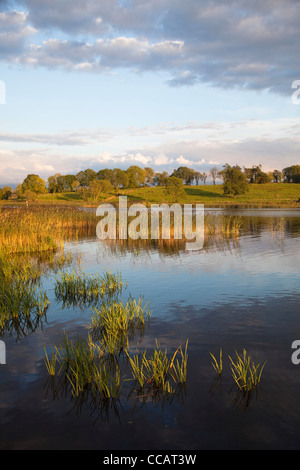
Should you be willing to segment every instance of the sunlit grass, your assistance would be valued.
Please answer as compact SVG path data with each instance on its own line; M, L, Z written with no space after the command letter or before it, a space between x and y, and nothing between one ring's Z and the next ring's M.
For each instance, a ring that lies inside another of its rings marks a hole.
M49 251L53 251L64 246L64 241L71 237L76 238L83 232L86 234L95 233L97 221L94 213L86 211L82 211L75 208L63 208L53 207L34 206L29 208L0 208L0 242L1 252L6 254L17 253L36 253Z
M164 392L171 393L174 391L172 385L185 383L187 378L187 363L188 357L187 352L188 340L186 343L184 351L180 345L172 356L168 355L167 349L162 350L156 340L156 347L151 355L149 355L146 350L141 354L136 354L131 357L128 353L128 357L131 367L132 377L139 384L140 388L143 393L149 393L152 391L161 390Z
M266 363L262 365L259 363L255 363L252 358L248 354L246 350L244 349L241 355L236 352L236 359L235 361L229 356L231 367L232 374L235 382L241 391L249 392L252 390L260 383L263 370Z
M94 274L90 274L83 272L79 272L74 269L71 271L63 271L58 273L55 277L55 294L58 301L62 301L64 306L68 307L80 304L89 305L94 304L105 297L110 299L114 294L119 294L126 285L122 280L121 274L111 274L109 270L102 275L98 273Z
M219 356L218 360L211 352L210 355L212 358L212 365L216 373L221 376L221 375L223 371L223 356L222 347L219 352Z

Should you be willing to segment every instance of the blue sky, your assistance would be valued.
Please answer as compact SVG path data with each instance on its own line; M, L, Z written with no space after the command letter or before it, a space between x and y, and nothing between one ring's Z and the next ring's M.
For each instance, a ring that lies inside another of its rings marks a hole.
M86 168L126 168L131 165L150 166L157 171L172 171L183 164L203 172L216 165L220 168L226 163L245 165L261 164L266 171L300 163L300 106L292 101L292 82L300 79L298 40L300 36L300 2L296 0L235 1L189 0L182 2L175 0L89 0L85 1L31 0L10 1L2 0L0 4L0 80L6 85L5 104L0 104L0 185L21 183L29 172L45 178L56 173L75 173Z

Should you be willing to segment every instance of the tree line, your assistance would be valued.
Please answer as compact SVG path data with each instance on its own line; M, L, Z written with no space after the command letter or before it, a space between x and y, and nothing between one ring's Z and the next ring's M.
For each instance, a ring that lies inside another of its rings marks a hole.
M146 186L158 186L165 187L172 192L181 190L183 185L198 185L201 181L204 185L210 176L213 185L217 184L217 180L223 180L223 186L224 194L242 194L247 191L249 184L278 183L282 182L293 183L300 183L300 165L295 165L267 173L262 170L262 165L252 166L251 168L243 167L243 170L239 165L231 166L227 164L221 169L215 166L207 172L200 172L182 165L171 173L165 172L158 173L149 167L142 168L135 165L130 166L126 171L118 168L112 169L105 168L98 171L91 169L86 169L74 174L62 175L58 173L49 177L46 181L38 175L32 174L27 175L22 184L18 185L15 191L18 197L24 197L28 199L33 199L39 194L48 193L79 192L84 199L97 200L101 194L117 191L121 188L136 188ZM13 192L10 186L4 186L0 191L0 199L9 199Z

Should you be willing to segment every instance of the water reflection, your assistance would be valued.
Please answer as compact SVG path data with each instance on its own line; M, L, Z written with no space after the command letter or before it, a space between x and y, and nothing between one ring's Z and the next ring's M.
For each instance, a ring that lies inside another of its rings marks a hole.
M180 242L128 241L101 242L94 236L83 236L64 245L66 251L81 259L81 268L88 273L119 272L128 284L128 295L135 297L142 295L148 301L152 312L151 324L142 339L142 348L153 344L153 338L159 338L161 345L170 349L189 338L188 386L169 396L144 396L133 391L128 383L120 400L103 400L102 396L87 394L77 397L71 397L64 382L47 381L47 389L42 389L48 376L41 364L44 345L51 346L56 343L59 330L84 327L87 316L75 309L68 312L55 303L53 279L49 273L44 274L41 281L49 296L50 304L45 325L38 325L33 334L22 338L20 346L7 342L8 362L2 374L3 394L1 417L6 424L6 436L1 447L31 446L56 448L65 445L92 448L176 448L184 449L195 448L299 448L297 433L300 423L300 413L298 404L300 380L299 370L290 361L290 345L299 335L300 252L299 247L300 223L299 211L228 211L210 210L206 213L213 219L228 213L242 218L239 237L207 237L202 251L189 253ZM244 347L268 363L262 379L262 386L252 394L241 394L226 380L215 382L208 352L223 346L229 354ZM29 429L30 440L22 429ZM73 442L67 439L71 434Z

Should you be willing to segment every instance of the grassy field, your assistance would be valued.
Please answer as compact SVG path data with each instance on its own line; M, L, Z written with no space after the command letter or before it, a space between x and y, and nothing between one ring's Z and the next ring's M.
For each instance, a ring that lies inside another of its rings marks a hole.
M185 186L185 196L181 198L178 202L185 203L204 204L207 206L233 206L241 205L257 207L300 207L298 201L300 197L300 185L296 184L274 184L271 183L259 185L255 184L249 185L249 191L247 194L234 197L224 195L222 185ZM130 200L141 200L150 204L166 202L172 202L165 193L164 188L152 188L147 187L137 189L120 191L122 194L126 194Z
M266 184L253 184L249 185L249 193L235 197L223 195L223 189L221 185L184 186L185 195L177 202L184 203L204 204L208 207L231 206L260 207L300 207L300 203L296 202L300 199L300 185L289 183L270 183ZM104 195L97 203L89 203L83 200L80 194L72 192L57 194L48 194L40 195L36 201L30 202L30 205L46 204L76 206L96 206L105 201L112 203L117 203L119 195L127 195L129 203L142 202L148 205L156 203L160 204L164 202L169 203L173 202L166 193L164 187L142 187L135 189L126 189L122 190L117 194L113 193ZM1 201L1 205L24 205L25 201L11 200L9 201Z

